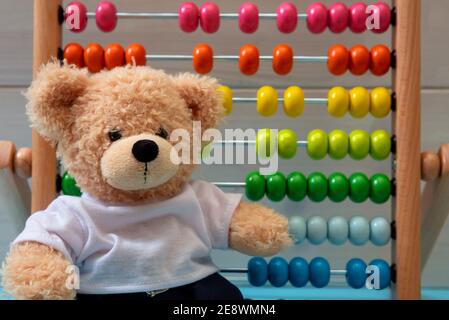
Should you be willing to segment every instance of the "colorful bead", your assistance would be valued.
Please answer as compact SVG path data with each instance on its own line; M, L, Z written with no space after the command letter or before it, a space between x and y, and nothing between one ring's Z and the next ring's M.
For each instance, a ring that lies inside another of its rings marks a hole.
M366 244L369 240L370 232L370 228L368 220L365 218L360 216L358 217L354 217L350 219L349 224L349 239L352 244L357 246L361 246Z
M305 176L301 173L297 172L292 172L287 178L287 196L291 201L295 201L297 202L301 201L306 197L307 193L307 180Z
M349 228L348 221L344 218L339 216L335 216L328 220L328 239L331 244L336 245L342 245L347 241L349 234Z
M392 16L391 11L389 5L383 2L379 2L375 4L374 5L374 10L372 10L371 15L375 18L377 14L379 21L379 25L371 29L373 33L383 33L387 31L388 30L391 23Z
M307 285L309 278L309 266L306 260L302 258L298 257L295 257L290 261L289 266L289 279L291 284L295 287L301 288Z
M256 287L260 287L264 285L265 285L268 280L268 265L264 258L257 257L253 257L255 258L251 258L248 262L248 280L251 285Z
M241 5L239 12L238 22L240 30L244 33L250 34L255 32L258 28L259 22L259 12L258 8L255 4L247 2Z
M361 45L357 45L352 48L351 48L349 56L350 56L349 67L350 70L352 74L358 76L362 75L368 71L370 67L370 54L369 50L365 47Z
M388 244L390 240L391 236L391 226L390 224L385 218L381 217L376 217L371 220L370 225L370 239L373 244L377 246L384 246Z
M283 33L289 33L293 32L296 28L298 20L298 16L297 9L293 3L284 2L278 7L276 11L277 16L276 20L279 31Z
M330 157L331 158L335 160L340 160L344 159L347 155L349 151L349 138L346 132L345 132L341 130L335 130L331 132L330 131L328 140L329 140L328 144L329 144L328 148L329 148L328 152Z
M314 245L319 245L323 243L327 238L327 223L325 219L319 216L314 216L316 217L311 217L307 219L307 238L310 243Z
M350 133L349 138L349 153L352 159L357 160L361 160L365 159L368 155L370 151L370 137L368 133L362 130L355 130Z
M328 190L329 188L328 195L329 199L334 202L338 203L343 201L347 198L349 191L349 182L347 178L341 173L334 173L329 176L328 181Z
M242 73L246 75L252 75L256 73L258 71L259 67L259 50L253 45L248 44L246 45L245 45L240 48L239 59L239 68Z
M318 34L324 32L327 26L328 22L328 12L326 7L321 3L317 2L310 5L307 9L307 25L308 29L311 33Z
M330 265L326 259L320 257L316 257L310 261L309 268L310 281L313 286L317 288L322 288L328 285L330 281Z
M328 91L328 101L327 105L328 113L333 116L337 118L343 117L347 112L349 108L349 96L348 92L345 88L341 87L335 87Z
M286 194L286 190L287 182L285 177L281 172L280 174L279 172L274 174L267 177L266 182L266 194L268 199L274 202L278 202L283 200L285 198Z
M103 69L105 64L104 59L104 51L102 47L98 44L94 43L90 44L85 48L84 53L84 62L90 72L93 73L99 72Z
M387 117L391 110L392 101L391 96L388 90L384 87L380 87L372 90L370 96L371 101L370 104L370 112L374 118L382 118Z
M376 288L376 277L373 277L374 283L370 284L373 285L374 289L379 289L381 290L385 289L389 287L391 282L391 269L388 263L383 260L379 259L375 259L369 263L369 267L376 267L379 273L378 274L378 287Z
M317 129L310 132L308 136L307 152L310 157L315 160L320 160L326 157L328 150L328 136L322 129Z
M283 258L281 257L274 257L276 258L271 259L268 265L268 274L269 282L275 287L281 287L286 285L289 279L289 265L287 261Z
M195 3L190 2L186 2L181 4L178 10L178 22L180 29L184 32L189 33L194 32L198 28L199 22L199 10Z
M211 2L207 2L207 3L202 4L200 8L200 25L203 31L207 33L214 33L219 30L220 24L220 12L219 8L216 4Z
M268 117L273 115L277 112L278 106L278 96L276 91L273 87L269 86L264 86L259 88L257 92L257 112L264 117Z
M368 198L370 194L370 182L366 175L362 173L355 173L349 177L349 196L352 201L356 203L360 203L365 202Z
M370 181L370 197L371 201L377 204L382 204L388 201L390 197L391 193L391 184L390 180L386 175L382 174L377 174L373 176L372 177Z
M341 3L342 2L338 2L333 4L332 4L329 9L328 26L331 32L336 33L341 33L347 28L349 20L349 14L348 9L345 4Z
M327 196L328 192L328 183L326 177L321 173L313 173L309 175L308 179L307 190L309 199L314 202L320 202L324 201Z
M141 44L135 43L127 47L125 55L125 59L127 64L132 65L141 66L145 66L146 64L146 50Z
M368 14L366 13L367 7L367 5L363 3L359 2L354 4L349 8L349 27L352 32L356 33L360 33L365 32L367 28L366 26L366 22L368 18Z
M260 173L256 171L257 172L252 172L247 175L245 182L245 190L246 196L249 200L254 201L258 201L262 199L265 195L266 188L266 184L265 177L261 175L260 174Z
M80 189L76 183L75 179L67 172L65 172L62 178L61 184L62 192L65 195L75 196L79 197L82 194Z
M284 113L288 116L293 118L298 117L303 114L304 108L304 92L300 87L296 86L289 86L284 92L284 100L283 105Z
M106 1L101 1L97 6L95 16L97 26L101 31L106 32L110 32L114 30L117 24L117 10L115 6L112 2Z
M389 133L384 130L377 130L372 133L370 139L370 154L373 159L378 160L383 160L387 159L390 155L391 151L391 139Z
M349 63L350 59L348 50L344 46L340 45L336 45L331 47L328 51L328 57L327 66L330 73L337 76L342 75L347 71L349 67Z
M295 132L289 129L283 129L285 130L281 130L278 134L278 153L281 158L285 159L289 159L293 158L296 154L297 150L297 136Z
M258 130L256 138L256 154L260 157L266 159L266 158L270 158L272 154L274 146L271 145L274 144L275 140L274 133L273 135L272 130L267 128L268 129L262 129Z
M227 115L229 115L232 111L233 103L232 98L233 100L233 93L231 89L227 86L220 86L218 90L222 93L222 101L226 116Z
M77 33L82 32L86 28L88 20L87 17L87 10L84 4L78 1L71 1L67 6L65 10L64 17L66 23L66 27L71 31Z
M193 51L193 66L195 71L200 74L206 74L210 72L212 70L213 66L213 51L211 47L206 44L199 44L197 45L196 45Z
M306 222L304 218L300 216L291 216L289 220L289 233L292 237L295 243L295 244L299 244L303 242L305 240L307 233L307 227Z
M70 64L76 65L79 69L84 67L84 50L81 45L80 45L76 43L70 43L65 46L64 50L63 57L67 62L70 66Z
M113 68L125 65L125 51L121 45L117 44L111 44L106 47L105 52L105 67L109 70L113 69Z
M358 119L363 118L369 113L370 107L370 96L369 91L362 87L357 87L350 90L349 95L350 98L349 109L351 116Z
M371 49L370 64L370 70L374 75L379 76L385 75L389 71L391 63L391 54L389 48L383 45L377 45Z
M279 75L286 75L292 71L293 65L293 51L291 47L287 45L281 44L275 47L273 51L273 56L272 67L275 72Z
M366 282L367 277L366 270L367 266L365 262L363 260L355 258L356 259L352 259L347 263L346 268L346 278L348 285L352 288L356 289L360 289L364 287Z

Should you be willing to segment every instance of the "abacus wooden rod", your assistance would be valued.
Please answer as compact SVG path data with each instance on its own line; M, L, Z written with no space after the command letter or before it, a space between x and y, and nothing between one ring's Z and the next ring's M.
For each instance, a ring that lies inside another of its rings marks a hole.
M158 55L146 55L146 60L149 61L155 60L166 61L188 61L192 60L193 56L192 55L176 54L160 54ZM327 56L294 56L292 61L303 62L310 62L325 63L329 60ZM212 59L219 61L238 61L240 56L236 55L214 55ZM263 55L258 58L262 61L272 61L274 56Z
M179 13L168 12L117 12L117 18L128 19L179 19ZM274 20L278 17L276 13L259 13L258 16L260 20ZM224 20L235 20L239 18L239 13L220 13L220 17ZM307 13L299 13L297 16L299 20L307 20ZM95 12L87 12L87 17L91 19L95 18L96 14Z

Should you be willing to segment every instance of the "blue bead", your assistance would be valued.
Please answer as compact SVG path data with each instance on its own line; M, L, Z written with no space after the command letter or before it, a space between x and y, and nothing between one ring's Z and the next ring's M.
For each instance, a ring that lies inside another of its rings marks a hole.
M330 281L330 266L327 260L323 258L319 257L315 257L317 258L312 259L309 265L310 279L311 284L315 287L320 288L322 288L328 285Z
M300 216L292 216L289 220L289 233L293 238L295 242L295 244L299 244L303 242L305 240L306 236L307 229L306 222L304 218Z
M327 238L327 221L323 218L319 216L316 216L308 218L307 223L307 237L310 243L314 245L319 245L323 243Z
M349 239L352 244L356 246L360 246L364 245L369 241L370 235L370 226L368 221L365 217L357 216L352 218L351 218L349 222Z
M347 241L349 234L349 228L348 221L344 218L339 216L335 216L328 220L328 239L331 244L336 245L342 245Z
M257 257L253 257L255 258L250 259L248 263L248 279L249 283L253 286L259 287L265 285L268 279L268 270L267 263L264 258Z
M391 236L391 228L390 224L385 218L381 217L377 217L377 218L372 219L370 223L370 238L372 243L377 246L383 246L387 245L390 240Z
M287 283L289 279L289 268L288 263L284 258L278 257L272 258L268 265L268 277L271 284L276 287L281 287L287 284Z
M356 289L360 289L364 287L366 282L367 277L366 270L367 266L365 262L364 261L360 259L354 258L349 261L346 266L346 277L348 285L352 288Z
M376 283L375 279L369 282L374 286L375 289L386 289L390 286L391 278L391 272L390 265L385 261L380 259L376 259L372 261L371 261L369 265L369 267L377 267L379 272L378 273L378 274L380 278L378 282L379 286L376 288L375 283L376 285ZM375 271L374 270L371 274L371 275L375 275ZM370 274L368 274L368 277L370 277Z
M290 283L295 287L304 287L307 283L309 279L309 267L307 261L304 259L299 257L295 257L297 258L292 259L289 264L289 275Z

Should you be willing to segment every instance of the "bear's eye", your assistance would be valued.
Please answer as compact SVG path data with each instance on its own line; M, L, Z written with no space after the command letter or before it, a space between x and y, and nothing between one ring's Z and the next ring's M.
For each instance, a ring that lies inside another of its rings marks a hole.
M167 139L168 137L168 133L165 129L161 127L161 129L160 127L156 133L156 135L157 135L163 138L163 139Z
M122 136L121 131L117 129L112 129L114 130L109 131L108 135L111 142L117 141L118 140L122 138Z

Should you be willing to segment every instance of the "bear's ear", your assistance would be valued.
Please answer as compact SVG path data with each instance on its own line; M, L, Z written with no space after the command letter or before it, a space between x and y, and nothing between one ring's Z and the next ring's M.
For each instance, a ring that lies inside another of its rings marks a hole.
M74 66L64 65L61 66L58 62L51 62L42 67L37 76L25 94L28 101L27 108L27 114L30 120L32 127L36 129L40 134L54 143L58 142L63 130L67 130L73 121L74 116L70 110L75 100L82 95L88 84L88 80L87 71L78 69Z
M188 73L178 75L173 78L175 85L181 96L186 102L187 106L192 110L193 119L197 121L201 121L201 127L203 131L209 128L216 127L224 114L224 110L222 100L222 92L218 90L219 85L216 79L208 77L202 77Z

